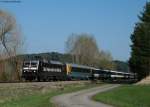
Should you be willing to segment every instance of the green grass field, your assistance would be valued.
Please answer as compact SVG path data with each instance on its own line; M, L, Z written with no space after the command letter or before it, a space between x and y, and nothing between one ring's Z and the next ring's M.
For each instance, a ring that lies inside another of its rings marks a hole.
M93 99L97 101L101 101L101 102L113 105L116 107L150 107L150 85L125 85L120 87L119 87L112 90L108 92L106 92L100 93L94 96Z
M56 89L46 89L46 91L38 89L33 88L33 90L30 86L30 88L24 87L20 89L16 88L11 88L11 85L10 88L4 89L6 88L0 88L0 107L54 107L54 106L50 101L50 99L54 96L64 93L67 93L76 91L88 88L91 88L99 85L95 84L92 84L86 83L88 84L80 84L66 85L60 88Z

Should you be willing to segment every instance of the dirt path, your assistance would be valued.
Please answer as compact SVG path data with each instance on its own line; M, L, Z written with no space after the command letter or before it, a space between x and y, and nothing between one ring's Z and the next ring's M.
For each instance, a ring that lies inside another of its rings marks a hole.
M112 84L112 85L110 84L108 85L106 85L90 89L88 89L72 93L60 95L61 96L57 96L52 99L52 102L58 107L112 107L112 106L97 102L91 100L91 97L97 93L102 92L109 90L110 90L119 86L119 85Z

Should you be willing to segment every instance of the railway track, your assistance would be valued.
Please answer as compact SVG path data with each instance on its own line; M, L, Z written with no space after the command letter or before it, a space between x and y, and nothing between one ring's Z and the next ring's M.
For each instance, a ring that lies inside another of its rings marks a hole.
M9 87L11 86L13 88L14 87L15 88L16 87L21 88L25 88L29 87L34 88L41 88L45 87L49 88L53 87L51 88L60 87L65 85L69 85L70 83L70 85L75 84L83 84L90 83L90 81L64 81L50 82L20 82L14 81L16 82L0 82L0 88Z
M78 82L87 83L85 82L89 83L91 81L86 80L88 81L39 81L41 82L33 81L0 81L0 83L80 83Z
M58 81L56 82L4 82L0 83L0 90L3 89L1 90L5 89L9 89L11 88L13 90L17 90L15 89L20 90L36 90L34 91L38 90L42 90L40 91L45 92L45 90L54 89L54 90L57 89L62 89L66 86L69 85L86 84L90 83L90 81Z

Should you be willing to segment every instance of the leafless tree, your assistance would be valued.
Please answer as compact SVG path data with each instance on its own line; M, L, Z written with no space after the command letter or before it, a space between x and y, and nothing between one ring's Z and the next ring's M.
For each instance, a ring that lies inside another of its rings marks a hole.
M110 53L108 52L106 52L102 50L100 50L95 39L92 35L84 33L80 34L73 34L70 36L69 37L66 43L66 52L72 55L73 59L74 64L75 63L82 64L90 66L99 67L105 69L113 69L114 65L113 66L112 60L113 60Z
M16 71L17 71L17 75L19 76L19 74L18 70L16 70L17 64L17 60L15 56L17 55L20 50L22 45L21 34L19 27L17 26L15 18L9 13L5 11L1 10L0 11L0 58L1 60L8 59L10 60L10 62L15 69L11 69Z
M88 34L84 33L83 34L79 34L79 35L76 34L72 34L68 39L66 43L67 52L71 54L73 56L74 62L80 64L84 64L92 66L93 62L94 63L96 56L98 56L99 52L99 48L97 46L96 41L93 36L92 36Z
M103 69L106 69L115 70L116 66L115 65L112 61L113 61L113 59L110 52L104 51L102 50L100 53L99 60L98 64L99 62L99 67Z

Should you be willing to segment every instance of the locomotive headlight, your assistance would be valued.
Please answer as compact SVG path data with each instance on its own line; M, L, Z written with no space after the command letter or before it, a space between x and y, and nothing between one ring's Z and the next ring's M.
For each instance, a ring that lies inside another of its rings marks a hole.
M34 72L36 72L35 70Z
M25 72L27 71L22 71Z

